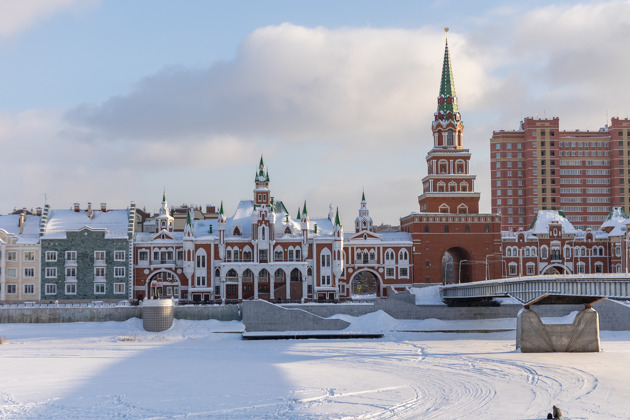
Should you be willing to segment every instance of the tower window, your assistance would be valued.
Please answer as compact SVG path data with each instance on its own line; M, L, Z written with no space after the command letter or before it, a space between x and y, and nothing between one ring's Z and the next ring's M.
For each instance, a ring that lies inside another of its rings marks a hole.
M452 146L453 144L453 131L451 130L449 130L447 134L447 145Z

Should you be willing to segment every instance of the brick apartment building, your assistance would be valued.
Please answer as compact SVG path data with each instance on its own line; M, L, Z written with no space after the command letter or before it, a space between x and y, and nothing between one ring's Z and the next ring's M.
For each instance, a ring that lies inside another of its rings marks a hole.
M612 118L611 123L596 131L560 131L558 118L546 119L525 118L518 131L495 131L491 139L491 165L492 213L500 213L503 230L528 229L538 210L561 210L576 229L598 229L614 207L622 207L627 214L630 209L630 141L629 137L630 119Z

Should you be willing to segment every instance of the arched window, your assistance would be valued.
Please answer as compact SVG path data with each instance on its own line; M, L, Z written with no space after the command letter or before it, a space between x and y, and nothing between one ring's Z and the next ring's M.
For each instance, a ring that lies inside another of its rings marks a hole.
M453 132L452 130L448 130L447 135L447 145L452 146L453 144Z
M196 267L199 268L205 268L206 266L206 253L203 249L199 249L196 254Z
M541 258L542 259L547 259L548 257L548 250L547 246L543 245L540 250Z
M369 256L369 258L371 262L375 261L376 258L375 253L374 251L370 251Z
M506 247L506 257L511 257L512 255L512 251L511 247Z
M301 261L301 250L298 248L296 248L295 251L295 255L296 261Z
M571 257L571 247L567 245L567 246L564 247L564 258L566 259L570 259Z
M533 247L529 248L531 249L531 255L534 257L536 257L537 253L537 251L536 247L531 246Z

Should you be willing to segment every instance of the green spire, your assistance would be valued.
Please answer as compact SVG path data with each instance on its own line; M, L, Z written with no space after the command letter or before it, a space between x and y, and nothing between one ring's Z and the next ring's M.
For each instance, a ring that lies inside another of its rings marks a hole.
M304 201L303 209L302 214L305 216L307 216L308 212L307 211L306 201Z
M186 225L188 226L192 226L192 219L191 217L192 209L190 209L187 215Z
M337 206L335 220L335 225L340 227L342 226L340 220L338 208Z
M221 204L219 213L220 215L224 215L223 201L221 201Z
M162 202L166 202L166 200L165 189L163 193L163 198Z
M259 167L264 167L263 155L261 154L259 165Z
M452 71L451 61L448 46L448 40L446 40L440 88L438 100L438 114L442 114L441 119L447 119L447 114L450 112L452 116L451 119L455 119L455 116L458 112L458 108L454 82ZM445 32L448 32L448 28L445 28Z
M365 196L364 190L363 189L362 197L362 201L366 201Z
M300 208L298 206L297 219L298 220L302 219L301 218Z

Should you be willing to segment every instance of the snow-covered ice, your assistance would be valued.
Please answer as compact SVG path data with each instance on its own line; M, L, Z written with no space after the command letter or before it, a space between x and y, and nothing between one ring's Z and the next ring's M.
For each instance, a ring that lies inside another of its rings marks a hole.
M87 418L316 418L543 419L554 404L562 408L566 419L627 419L630 412L630 378L627 367L630 362L630 332L601 332L602 353L523 354L515 350L515 332L460 333L412 332L401 331L460 330L470 327L469 321L396 321L382 311L357 318L348 317L354 330L383 330L383 339L243 341L239 333L244 327L238 322L196 321L175 320L173 328L163 333L146 333L139 318L123 322L56 324L1 324L0 418L82 419ZM475 321L474 328L481 331L513 325L513 320Z

